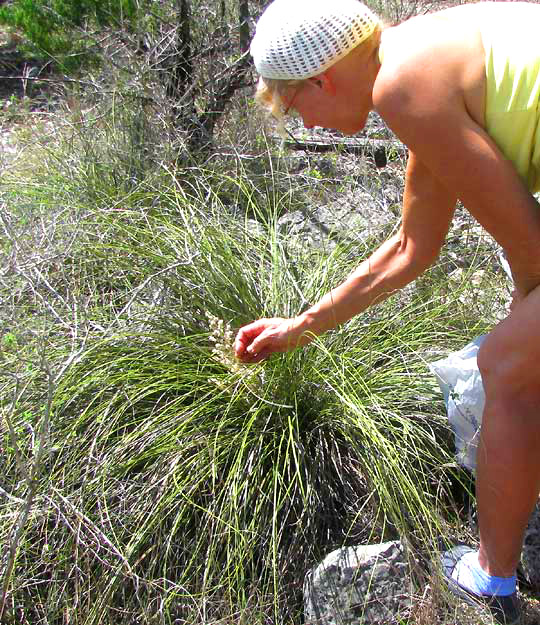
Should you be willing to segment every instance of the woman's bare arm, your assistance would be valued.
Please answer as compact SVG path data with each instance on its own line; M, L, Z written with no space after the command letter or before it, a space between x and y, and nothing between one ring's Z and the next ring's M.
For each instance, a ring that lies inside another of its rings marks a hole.
M241 329L238 334L236 344L236 356L247 361L259 360L274 352L281 352L306 344L313 335L320 335L359 314L373 304L381 301L413 280L430 266L437 257L446 236L455 208L456 196L434 178L433 174L414 155L410 154L407 169L403 208L402 224L398 232L384 243L341 284L327 294L316 304L294 319L275 319L259 320Z
M318 335L350 319L405 286L425 271L437 258L449 228L456 204L456 196L436 180L431 172L411 153L408 160L403 206L402 224L398 232L383 244L349 276L347 280L322 298L318 303L300 316L299 321L304 329Z
M428 57L400 66L399 71L388 71L378 78L374 99L377 109L398 137L408 145L441 183L454 191L469 211L503 247L511 267L518 291L524 296L540 283L540 207L518 175L512 163L506 159L490 136L469 114L457 79L449 80L457 74L445 69L444 54L437 55L432 52Z

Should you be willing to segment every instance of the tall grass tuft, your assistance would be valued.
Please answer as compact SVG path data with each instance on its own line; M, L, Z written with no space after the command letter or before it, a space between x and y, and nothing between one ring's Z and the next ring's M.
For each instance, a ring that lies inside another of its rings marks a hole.
M259 229L252 230L224 208L218 196L195 197L173 186L162 189L154 208L93 216L92 229L100 233L99 240L89 239L87 261L106 276L109 290L107 332L93 340L60 382L55 396L52 432L56 447L43 472L41 511L27 531L32 550L50 553L51 569L38 574L47 577L47 594L85 598L83 623L105 623L121 604L127 615L145 611L168 622L178 618L207 623L262 601L267 618L280 622L298 617L304 571L325 553L342 544L401 536L429 542L437 526L446 480L441 467L450 460L444 423L432 405L435 396L421 355L423 347L441 339L432 321L445 310L413 298L403 311L384 305L370 320L357 320L306 348L252 367L235 363L230 348L237 327L260 315L293 314L350 271L359 250L339 245L330 258L297 248L294 260L276 229L273 207L258 207Z

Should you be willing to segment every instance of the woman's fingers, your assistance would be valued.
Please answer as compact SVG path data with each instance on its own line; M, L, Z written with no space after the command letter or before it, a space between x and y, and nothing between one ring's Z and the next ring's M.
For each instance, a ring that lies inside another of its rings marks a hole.
M241 328L237 334L234 347L236 356L239 357L243 355L247 347L253 340L264 328L264 318Z
M267 337L261 335L269 328L279 326L284 320L282 319L260 319L240 329L235 340L234 348L236 357L243 360L254 362L253 358L261 352L262 348L267 340Z
M299 332L291 319L273 318L271 319L260 319L240 329L235 342L235 354L237 358L245 362L258 362L277 352L284 352L299 346Z
M257 356L265 352L269 353L287 351L286 342L283 335L284 333L280 331L279 327L273 326L269 326L255 338L247 348L248 353L253 356Z
M242 358L239 358L242 362L248 364L252 364L260 362L266 359L270 356L272 352L268 349L264 349L256 353L252 353L246 352Z

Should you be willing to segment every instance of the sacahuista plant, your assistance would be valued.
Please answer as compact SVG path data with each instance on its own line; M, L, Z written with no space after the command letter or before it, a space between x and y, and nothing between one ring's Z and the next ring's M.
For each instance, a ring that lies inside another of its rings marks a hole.
M256 603L272 620L296 619L301 609L301 590L304 572L327 552L341 544L409 536L430 542L437 527L447 479L442 466L449 461L445 423L433 408L434 396L421 354L422 346L441 338L432 321L445 311L411 300L406 308L382 307L368 319L360 318L304 348L253 367L237 364L231 356L231 340L237 327L261 315L292 314L349 272L359 250L339 245L330 257L297 249L294 258L276 229L274 207L257 206L260 228L253 232L222 206L218 197L172 186L159 188L159 208L101 215L100 240L91 244L93 261L108 269L110 327L99 340L94 338L62 379L55 394L53 427L56 451L47 461L40 490L47 515L27 528L36 552L54 552L56 574L46 591L49 596L78 596L82 623L103 623L121 605L126 615L167 613L167 618L204 623L248 610ZM27 596L42 597L41 586L26 589ZM241 193L252 193L244 180Z

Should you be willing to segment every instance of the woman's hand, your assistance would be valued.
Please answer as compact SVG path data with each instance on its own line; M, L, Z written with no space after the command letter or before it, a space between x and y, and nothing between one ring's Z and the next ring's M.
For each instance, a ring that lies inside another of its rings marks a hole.
M237 335L234 346L236 358L245 363L254 363L266 359L273 353L285 352L308 344L314 338L306 334L298 318L291 319L277 318L267 319L263 318L241 328Z

